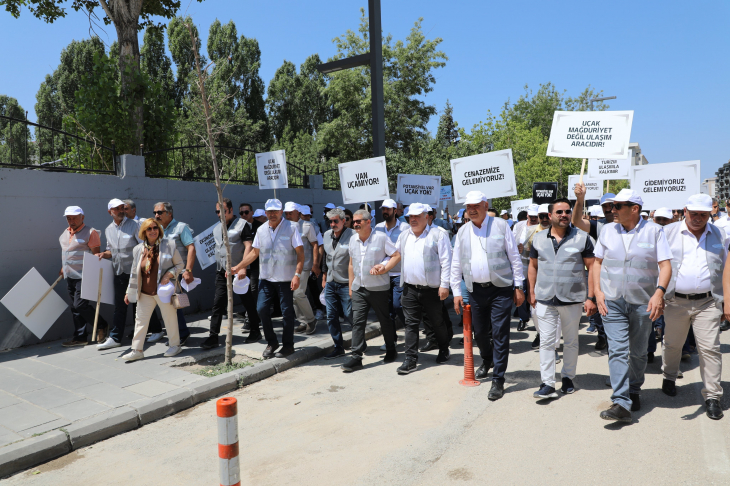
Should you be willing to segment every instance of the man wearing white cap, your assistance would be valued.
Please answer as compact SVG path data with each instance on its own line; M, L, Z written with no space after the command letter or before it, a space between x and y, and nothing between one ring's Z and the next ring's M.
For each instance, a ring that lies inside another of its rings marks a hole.
M640 216L643 201L638 193L630 189L623 189L611 200L615 222L606 224L601 231L595 250L595 260L593 273L595 294L599 311L602 315L608 342L610 379L613 390L611 407L600 414L602 419L626 422L631 422L631 412L640 410L640 389L643 383L647 359L648 340L652 330L652 322L664 312L664 295L672 273L671 263L672 253L662 228L657 224L645 221Z
M327 213L331 210L336 208L333 203L328 203L324 205L323 216L323 220L320 224L320 232L323 234L327 232L330 228L329 222L327 217Z
M403 291L401 302L404 313L406 332L406 359L398 370L398 374L407 374L416 369L418 358L419 327L422 319L426 328L431 327L440 350L435 362L443 363L450 358L448 329L443 321L442 302L448 297L449 271L451 260L451 247L448 235L442 228L428 228L427 205L419 203L414 203L409 206L409 227L402 232L395 246L403 259L401 269L401 284Z
M95 229L84 224L84 212L79 206L68 206L64 213L68 226L59 239L62 251L62 265L59 275L63 275L66 280L68 289L74 326L74 336L62 345L66 347L87 345L89 329L93 324L95 316L95 309L89 304L88 300L81 299L81 280L83 268L83 257L85 253L99 254L101 245L99 235ZM99 316L101 327L107 328L106 322Z
M397 218L397 203L392 199L385 199L381 206L381 210L383 221L375 226L375 232L384 232L391 242L395 244L398 240L401 233L409 227L407 224L400 222ZM393 324L393 333L398 325L397 318L403 326L405 322L401 303L402 293L402 288L400 284L401 270L401 262L399 261L389 272L390 283L389 300L389 311Z
M505 374L508 362L510 334L510 316L513 302L518 307L524 302L522 261L514 237L505 220L487 216L489 204L485 195L479 191L469 191L465 199L466 213L471 221L460 229L455 243L451 268L451 285L454 296L454 305L457 315L461 313L463 302L460 283L463 277L468 291L475 336L483 363L478 371L478 378L485 378L492 363L494 367L492 385L487 399L494 401L503 397Z
M677 394L675 383L684 344L690 327L693 329L699 355L700 371L704 386L702 392L708 418L718 420L723 417L721 402L723 391L721 384L722 356L720 349L720 322L723 315L724 296L723 279L723 270L727 256L726 231L709 222L712 206L712 198L705 194L697 194L689 197L684 209L685 219L665 227L664 231L672 253L671 265L673 274L666 293L664 349L663 354L663 392L671 397ZM725 285L730 293L730 271L726 271Z
M262 224L267 222L266 214L264 210L262 209L256 209L253 214L253 219L258 222Z
M246 277L246 267L259 257L260 277L260 284L257 311L262 323L265 337L268 345L263 354L263 359L286 357L294 353L294 337L295 317L293 293L300 287L305 258L300 234L297 225L283 218L282 203L277 199L268 199L265 206L268 223L258 228L252 247L253 249L233 271L238 273L239 281ZM271 309L276 298L279 302L283 317L282 348L277 352L279 342L271 321Z
M286 219L296 225L299 231L303 246L304 258L303 269L301 273L300 284L298 288L293 292L293 301L296 318L300 322L299 326L295 328L295 333L302 333L313 334L316 329L316 325L317 321L306 293L310 275L314 266L319 266L319 246L316 231L312 224L300 218L299 205L290 201L285 204L284 209L284 214Z

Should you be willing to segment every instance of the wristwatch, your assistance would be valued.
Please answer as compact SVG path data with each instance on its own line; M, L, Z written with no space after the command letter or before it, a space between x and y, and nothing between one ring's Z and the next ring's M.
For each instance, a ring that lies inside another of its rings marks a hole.
M295 276L299 278L301 278L301 274L299 273L295 273L294 277Z
M592 301L593 303L597 303L596 298L595 296L591 297L588 297L588 300Z
M662 290L665 295L666 293L666 288L662 286L657 286L657 289L661 289Z
M189 269L185 268L183 271L183 273L186 272L192 273L193 272Z

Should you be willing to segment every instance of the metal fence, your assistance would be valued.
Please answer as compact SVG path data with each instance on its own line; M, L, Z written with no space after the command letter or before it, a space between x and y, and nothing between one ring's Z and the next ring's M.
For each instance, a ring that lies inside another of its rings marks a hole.
M0 115L0 166L6 167L60 171L114 174L117 172L116 153L113 139L107 146L103 140L96 140L76 133L72 133L56 128L42 125L28 121L26 111L26 120Z

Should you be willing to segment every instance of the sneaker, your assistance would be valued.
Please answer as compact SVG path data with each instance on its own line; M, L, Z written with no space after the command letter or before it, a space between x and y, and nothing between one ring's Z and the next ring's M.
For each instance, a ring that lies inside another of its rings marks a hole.
M306 324L302 324L296 327L295 326L294 332L300 334L305 332L307 328L307 326Z
M397 373L401 375L405 375L415 370L417 366L417 360L413 358L407 357L402 365L397 369Z
M561 362L561 359L559 355L557 349L555 352L555 363L558 364Z
M534 398L540 400L544 399L557 398L558 396L554 387L546 385L547 384L542 383L538 391L536 391L533 395Z
M89 343L85 340L83 341L75 339L72 339L72 340L62 343L63 348L64 347L86 346Z
M212 334L208 335L210 336L199 346L203 349L211 349L219 346L220 344L219 342L218 335Z
M163 338L163 334L164 333L161 332L157 333L153 333L147 338L147 342L150 343L154 343L158 341Z
M443 349L439 351L439 352L436 359L436 364L440 364L444 363L449 360L450 356L450 352L448 348Z
M587 333L591 333L592 334L597 332L597 326L596 328L595 324L590 324L588 328L586 330Z
M102 343L97 345L97 350L105 350L114 348L122 346L121 345L121 343L117 343L115 340L110 337L106 339L106 341Z
M167 351L164 353L164 357L172 357L178 355L181 351L182 353L182 348L179 344L178 346L173 346L169 347Z
M677 378L680 379L684 378L683 377L683 374L681 370L678 370Z
M623 422L630 423L632 420L631 416L631 412L617 404L615 402L609 409L605 410L600 413L600 418L606 420L610 420Z
M144 355L142 351L131 350L130 352L122 356L122 360L123 359L128 362L135 361L144 358Z
M350 357L342 364L341 369L346 372L352 372L359 369L363 369L362 361L362 357L354 355Z
M560 389L563 394L571 394L575 392L575 389L572 380L566 377L562 377L562 385L561 389Z
M317 325L317 321L316 320L306 325L305 334L307 335L311 335L315 333Z
M337 347L335 347L331 352L324 357L324 359L328 360L335 359L339 357L343 356L346 354L343 348Z
M540 336L538 333L532 343L532 349L539 349L540 345Z

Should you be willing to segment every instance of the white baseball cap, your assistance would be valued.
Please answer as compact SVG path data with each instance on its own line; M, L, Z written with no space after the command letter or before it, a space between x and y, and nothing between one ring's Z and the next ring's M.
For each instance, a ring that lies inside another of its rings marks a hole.
M473 204L478 204L483 201L486 202L487 198L485 194L480 191L471 191L467 193L466 198L464 205Z
M545 213L549 213L549 204L540 204L538 208L538 214Z
M254 218L258 217L265 216L265 211L261 209L256 209L254 212L253 216Z
M672 210L668 208L664 207L661 208L657 209L656 209L654 213L654 218L661 217L669 219L673 219L673 217Z
M117 198L113 198L115 199L110 200L108 204L108 210L110 210L117 207L122 206L125 204L123 201Z
M171 296L175 290L175 286L171 280L167 284L163 285L158 285L157 291L157 295L163 303L170 303Z
M299 206L297 203L289 201L285 204L284 209L285 212L298 211L299 211Z
M64 216L77 215L84 215L83 209L78 206L70 206L65 209Z
M243 281L239 279L238 275L236 275L233 281L232 285L232 289L234 293L239 294L244 294L248 292L250 281L249 277L244 277Z
M685 206L687 210L694 211L703 211L712 212L712 199L709 195L700 193L701 194L696 194L689 197Z
M539 205L536 204L532 204L528 207L527 214L528 212L528 216L538 216L538 213Z
M420 203L412 203L412 204L408 206L408 213L410 216L419 215L428 211L428 206L424 204Z
M600 206L597 215L597 217L601 218L605 218L605 215L603 210Z
M335 209L335 205L332 203L328 203L324 206L325 208L326 209Z
M299 205L299 207L298 209L301 214L306 215L311 215L311 211L308 205Z
M282 204L280 200L276 199L270 199L266 201L265 205L265 209L266 211L273 210L282 210Z
M641 212L640 214L642 217L647 216L645 217L649 217L649 213L644 211L645 212Z
M600 200L600 204L602 205L608 202L612 202L612 199L616 197L617 196L613 193L607 193L603 195Z
M612 198L606 198L606 202L628 202L643 206L643 200L640 196L638 192L627 188L624 188L616 195ZM602 197L602 203L604 202Z
M426 207L427 208L426 211L429 212L433 211L433 209L430 205L426 204L424 204Z
M601 211L601 207L598 205L594 205L589 208L589 212L590 216L598 216L600 211Z
M507 210L503 210L505 209L501 210L500 215L500 216L504 215L508 213Z
M398 207L397 206L396 202L392 199L385 199L381 205L381 208L390 208L394 209Z

